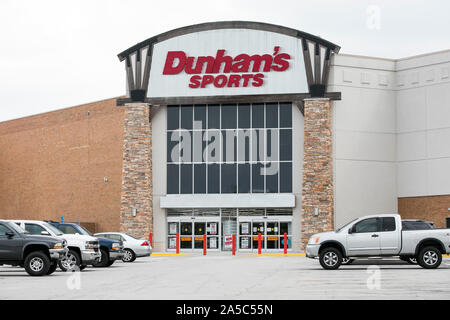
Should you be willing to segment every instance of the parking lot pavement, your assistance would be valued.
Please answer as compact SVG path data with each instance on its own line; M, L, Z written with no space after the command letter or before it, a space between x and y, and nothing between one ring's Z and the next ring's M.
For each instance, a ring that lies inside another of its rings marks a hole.
M444 258L441 267L435 270L427 270L398 261L383 262L377 261L363 261L332 271L323 270L317 260L311 260L304 257L255 257L215 255L210 256L154 257L138 259L133 263L116 262L113 266L104 269L88 268L80 273L65 273L58 271L48 277L29 277L23 269L10 267L0 267L0 299L450 299L450 258Z

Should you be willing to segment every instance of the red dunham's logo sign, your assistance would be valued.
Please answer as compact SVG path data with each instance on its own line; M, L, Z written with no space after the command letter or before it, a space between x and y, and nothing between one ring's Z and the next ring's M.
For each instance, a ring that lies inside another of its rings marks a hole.
M189 88L205 88L210 85L212 85L217 88L230 87L249 87L247 86L259 87L263 85L264 81L264 74L260 72L282 72L289 68L291 56L286 53L280 53L280 46L275 46L273 54L251 55L243 53L233 57L225 55L225 50L217 50L216 57L208 56L190 57L183 51L169 51L167 54L163 75L174 75L179 74L184 71L187 74L194 74L190 79ZM201 75L206 64L205 74ZM220 71L223 65L223 72Z

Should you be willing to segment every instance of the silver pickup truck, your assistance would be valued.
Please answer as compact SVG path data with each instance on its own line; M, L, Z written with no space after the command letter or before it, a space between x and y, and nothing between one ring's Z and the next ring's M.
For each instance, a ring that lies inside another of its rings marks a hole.
M442 254L450 253L450 229L414 230L402 230L401 216L397 214L386 214L361 217L334 231L316 234L310 238L306 248L306 256L310 258L318 258L323 269L338 269L344 259L367 257L388 257L397 256L404 260L408 258L416 258L419 265L424 268L431 269L439 267L442 261Z

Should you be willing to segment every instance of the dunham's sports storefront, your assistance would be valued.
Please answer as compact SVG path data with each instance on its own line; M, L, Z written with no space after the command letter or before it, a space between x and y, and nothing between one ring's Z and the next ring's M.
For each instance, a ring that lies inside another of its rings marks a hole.
M206 233L208 250L231 251L231 235L236 234L236 248L241 251L256 251L258 234L262 235L262 250L282 250L286 232L288 250L300 251L311 234L333 229L361 215L399 212L405 218L432 220L440 227L444 227L450 211L450 50L396 60L338 54L339 46L310 34L284 27L262 23L233 21L209 23L180 28L150 38L118 54L126 69L127 96L0 124L0 146L8 156L0 161L7 170L0 171L4 184L0 183L0 203L7 218L57 219L64 214L64 220L94 222L97 231L123 231L139 237L147 237L151 233L156 251L175 250L177 233L182 251L200 250ZM7 141L33 144L25 151L14 151ZM29 170L28 163L34 163L34 170Z
M288 249L299 243L301 233L302 187L312 191L303 200L312 212L307 213L319 220L322 228L330 228L333 222L331 140L329 111L332 100L340 99L340 93L326 91L331 55L340 49L337 45L306 33L278 26L246 22L226 22L205 24L178 29L149 39L119 54L120 60L125 60L129 97L119 100L119 104L135 108L149 108L152 126L153 223L156 242L163 241L167 250L175 250L178 232L181 250L203 249L203 234L207 235L207 249L220 251L231 250L231 235L235 233L237 249L245 251L257 250L258 234L262 235L262 249L279 250L283 248L286 232ZM304 126L305 100L315 118L311 124L308 154L304 155ZM308 161L308 170L317 172L302 183L303 160ZM122 214L123 224L134 217L124 210ZM310 157L320 152L318 163ZM304 228L315 221L304 220ZM306 228L303 237L310 236ZM133 165L133 159L124 159Z

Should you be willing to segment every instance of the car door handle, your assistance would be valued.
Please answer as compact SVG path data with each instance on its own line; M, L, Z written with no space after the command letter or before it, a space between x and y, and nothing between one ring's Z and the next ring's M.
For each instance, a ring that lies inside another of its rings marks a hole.
M372 237L377 238L375 237L379 237L379 235L375 234L373 234Z

